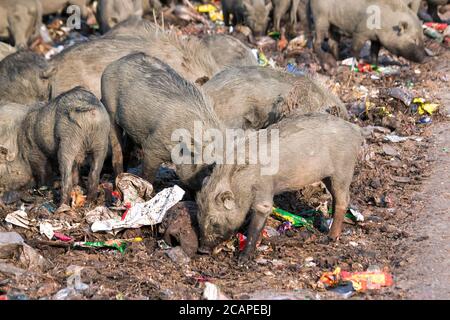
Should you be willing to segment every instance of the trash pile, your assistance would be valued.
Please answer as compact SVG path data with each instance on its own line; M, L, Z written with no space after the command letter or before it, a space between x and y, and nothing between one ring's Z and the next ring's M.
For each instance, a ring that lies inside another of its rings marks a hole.
M53 193L58 189L57 185L2 194L0 198L0 300L54 299L294 299L401 298L403 293L394 287L396 271L407 264L404 240L413 236L403 229L418 213L410 211L415 200L413 195L434 165L428 151L432 142L430 127L446 118L440 113L445 102L439 101L438 91L450 81L439 69L441 61L449 58L448 52L438 55L426 66L407 64L401 58L399 64L375 66L356 62L352 58L344 60L336 76L329 77L316 75L321 66L309 47L304 35L288 40L283 34L272 32L253 44L245 27L236 27L231 33L251 46L261 66L279 68L297 76L313 75L341 97L351 114L351 121L362 126L366 142L351 188L351 203L346 215L343 233L338 243L329 242L326 235L332 222L333 214L330 195L321 184L277 196L272 214L257 243L257 254L253 262L244 269L237 266L236 257L246 246L245 232L239 232L229 241L217 247L211 256L197 254L198 242L195 201L177 185L160 189L134 174L125 173L112 180L109 174L104 174L99 188L101 195L96 204L86 204L83 190L75 189L70 206L56 207ZM172 13L185 22L178 29L180 33L199 35L228 32L223 24L223 14L217 1L209 4L179 8ZM96 33L94 25L88 33L78 33L65 28L58 16L41 30L41 37L32 48L48 58L67 47ZM448 46L448 26L425 24L425 34ZM383 56L392 58L387 52L381 51Z

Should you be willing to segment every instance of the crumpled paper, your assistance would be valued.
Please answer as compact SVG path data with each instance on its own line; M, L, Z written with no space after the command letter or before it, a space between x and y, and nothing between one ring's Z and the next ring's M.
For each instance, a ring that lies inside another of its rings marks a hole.
M151 183L133 174L127 173L123 173L118 175L115 182L117 187L123 195L123 204L129 203L133 206L137 203L142 203L151 199L151 195L153 191L153 187Z
M12 224L26 229L31 229L29 228L33 225L32 224L27 214L24 210L24 206L22 206L20 210L15 211L11 213L6 216L5 221Z
M123 220L119 217L115 217L111 219L94 222L91 226L91 230L94 232L105 231L111 231L119 229L132 228L138 228L145 225L153 225L161 223L167 211L182 199L185 193L179 186L173 186L175 187L165 189L156 195L149 201L142 203L137 203L130 208Z

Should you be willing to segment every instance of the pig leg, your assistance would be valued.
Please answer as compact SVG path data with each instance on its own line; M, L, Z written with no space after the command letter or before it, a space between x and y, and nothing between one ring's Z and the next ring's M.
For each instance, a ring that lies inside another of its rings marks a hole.
M322 45L325 39L328 38L328 33L330 28L330 24L329 23L326 19L322 19L318 18L316 21L315 25L316 29L316 37L314 41L313 47L314 51L319 57L323 54Z
M274 10L274 26L276 31L280 31L281 24L281 20L283 16L287 13L288 9L289 9L290 1L280 1Z
M88 181L88 196L87 200L91 202L95 200L97 196L98 184L99 184L101 169L102 171L103 164L107 154L107 148L99 148L93 152L93 157L91 166Z
M371 64L379 65L378 64L378 62L379 52L381 48L381 43L378 41L371 41L371 50L370 54Z
M359 60L361 51L364 46L367 39L366 37L360 36L354 34L353 36L352 43L352 55Z
M73 144L73 141L66 141L62 140L58 151L58 155L59 169L61 177L61 196L60 205L68 203L73 186L72 174L76 156L79 152L81 150L81 146Z
M73 185L78 185L79 183L79 165L76 163L75 163L72 169L72 177Z
M252 257L256 249L256 244L266 223L267 219L270 215L272 211L273 205L273 195L269 188L262 186L265 190L266 189L264 193L260 195L256 194L254 205L252 206L253 214L248 228L247 235L247 244L245 248L239 257L238 262L239 266L240 265L246 264Z
M120 128L114 121L114 119L111 119L111 123L110 140L112 151L112 162L114 173L117 176L123 172L123 168L122 137L122 132Z
M29 157L30 161L29 159L30 166L32 169L36 181L39 186L43 186L48 184L49 183L49 179L50 165L46 157L42 152L38 151L34 151L31 153L30 151Z
M328 41L331 52L336 60L339 60L340 53L339 50L340 37L339 33L335 32L331 32L330 37Z
M225 26L229 27L230 25L230 14L229 10L227 6L223 6L223 12L224 22Z
M334 214L333 218L333 222L329 232L329 237L333 240L337 240L341 234L344 217L348 207L349 201L349 189L351 178L349 183L347 179L336 179L335 177L329 178L323 180L327 188L330 192L333 198L333 210Z

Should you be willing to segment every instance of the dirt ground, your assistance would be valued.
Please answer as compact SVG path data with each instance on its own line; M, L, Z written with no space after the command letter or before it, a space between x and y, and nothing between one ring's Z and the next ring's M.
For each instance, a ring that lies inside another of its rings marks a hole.
M364 215L365 220L356 224L345 224L341 239L335 243L328 242L326 235L318 231L310 232L304 228L294 229L280 235L262 239L255 261L245 267L237 267L238 250L235 241L227 244L216 255L196 255L180 263L173 261L158 243L162 236L156 228L145 227L121 232L114 236L102 233L92 233L84 215L96 206L104 204L103 197L89 207L52 214L42 204L53 201L53 187L46 190L22 190L16 201L8 205L0 203L0 232L13 231L20 233L28 244L48 261L44 266L31 266L15 257L14 265L24 271L16 273L0 268L0 295L24 296L30 299L54 299L56 294L67 285L68 274L65 270L70 266L82 266L81 279L88 287L70 294L68 299L201 299L207 282L216 284L226 297L234 299L262 298L277 299L344 299L340 295L329 292L317 283L323 272L332 271L337 267L347 271L362 271L376 267L394 274L394 286L355 294L350 299L407 299L450 298L449 237L450 224L449 215L450 190L449 185L450 126L444 107L450 108L449 90L450 50L428 39L427 46L437 55L421 66L399 58L394 59L404 64L399 75L375 79L368 73L356 73L342 66L335 77L316 75L342 98L352 115L352 121L364 127L378 126L383 128L371 129L351 187L351 205ZM35 228L28 230L4 222L6 215L18 209L25 202L27 214L36 220L49 219L65 223L62 232L77 241L96 241L114 238L125 239L141 236L145 241L130 244L123 254L116 250L89 249L83 250L73 248L61 241L49 241ZM300 212L323 205L330 197L321 188L316 187L278 196L275 203L281 208L293 212ZM441 104L440 112L433 113L430 124L417 123L422 116L413 112L400 101L383 93L383 89L395 87L410 91L416 96ZM310 49L305 48L293 58L299 67L307 66L311 70L320 69ZM266 56L275 59L280 67L284 67L288 59L286 54L268 50ZM404 142L391 142L384 140L387 134L412 137ZM276 229L282 223L270 217L268 224ZM106 172L102 181L112 182L111 175ZM12 262L0 260L0 265Z

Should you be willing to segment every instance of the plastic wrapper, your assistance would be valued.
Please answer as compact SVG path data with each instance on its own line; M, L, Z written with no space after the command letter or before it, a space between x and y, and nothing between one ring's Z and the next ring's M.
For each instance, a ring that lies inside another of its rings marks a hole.
M272 215L276 218L282 221L287 221L291 223L293 227L305 227L309 230L312 231L314 230L313 223L312 219L308 218L309 219L306 219L300 216L283 210L278 208L273 208L273 210Z
M351 272L343 271L338 267L332 272L325 272L318 281L322 283L327 287L334 288L344 282L351 282L355 291L359 291L361 292L369 290L380 289L383 287L392 286L393 284L393 278L390 273L379 270L359 272Z
M134 205L137 203L142 203L151 199L153 188L152 184L145 180L135 175L128 173L123 173L118 175L115 182L118 190L119 190L123 197L122 201L124 204L128 203Z
M133 239L115 239L104 241L88 242L90 241L80 242L75 242L73 245L74 248L110 248L117 249L119 252L124 253L128 243L133 242L139 242L143 241L143 239L139 237L137 237Z
M145 225L155 225L161 222L168 210L183 198L185 191L178 186L173 186L175 187L165 189L156 195L150 200L144 203L138 203L131 207L123 220L119 217L111 219L94 222L91 226L91 230L94 232L103 231L109 231L127 228L138 228Z

